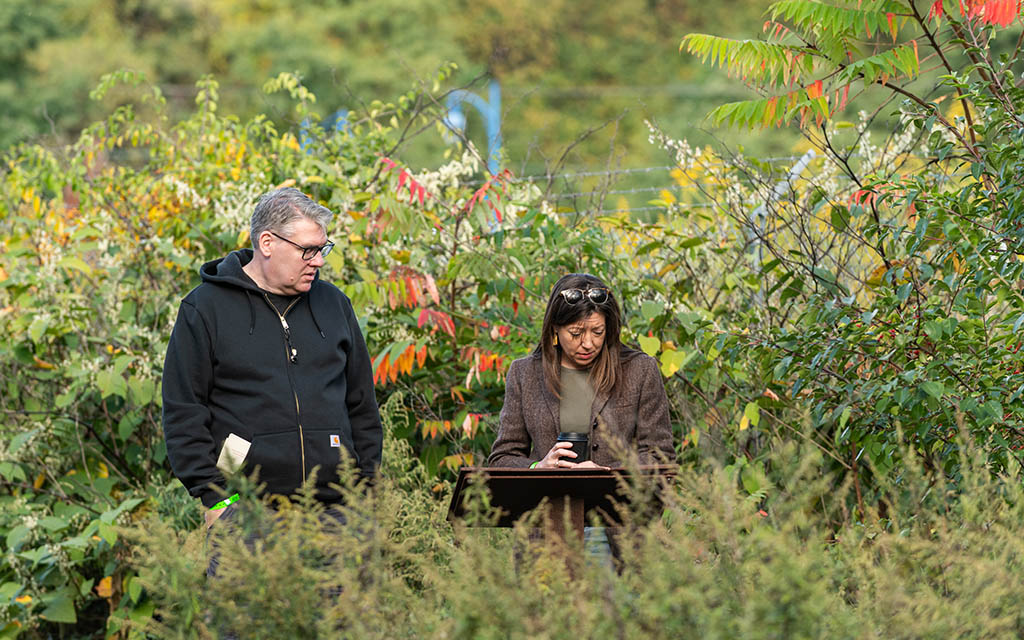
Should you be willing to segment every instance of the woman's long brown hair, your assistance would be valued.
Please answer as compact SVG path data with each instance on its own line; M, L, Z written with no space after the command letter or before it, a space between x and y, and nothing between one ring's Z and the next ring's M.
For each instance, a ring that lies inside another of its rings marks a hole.
M622 344L620 339L621 327L621 313L619 305L610 288L598 278L590 274L572 273L560 278L555 285L549 298L543 322L540 341L533 354L542 358L545 385L555 396L560 398L560 376L562 349L554 340L558 329L584 319L594 312L602 314L605 320L605 339L601 350L590 368L589 381L597 393L611 392L621 374L621 363L639 352ZM561 293L564 289L583 289L606 288L610 294L604 303L596 304L586 296L578 304L570 305Z

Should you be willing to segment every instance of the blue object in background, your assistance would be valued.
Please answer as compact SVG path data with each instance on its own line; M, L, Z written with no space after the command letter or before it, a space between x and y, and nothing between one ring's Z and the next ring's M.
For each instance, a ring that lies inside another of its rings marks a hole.
M348 126L347 118L349 113L348 109L342 108L336 111L323 120L322 124L323 130L329 130L333 128L334 131L338 132L347 130ZM308 117L302 121L300 126L299 143L302 150L306 151L311 141L309 134L309 129L312 124Z
M467 102L476 108L483 117L487 138L488 151L487 160L487 167L490 174L495 176L500 170L500 152L502 141L500 125L501 121L501 96L500 85L493 79L488 82L488 100L484 99L478 95L467 90L457 90L450 93L446 99L447 112L442 121L446 127L462 137L466 124L466 117L461 105Z

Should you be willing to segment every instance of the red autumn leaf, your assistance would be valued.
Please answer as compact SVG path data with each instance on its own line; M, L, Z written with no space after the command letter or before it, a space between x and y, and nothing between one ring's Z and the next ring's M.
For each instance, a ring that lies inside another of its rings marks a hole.
M447 314L441 311L426 309L421 311L418 320L418 327L422 328L428 321L432 327L440 329L454 338L455 336L455 326L451 317Z
M440 304L439 293L434 278L429 274L424 274L425 286L430 297L434 304Z

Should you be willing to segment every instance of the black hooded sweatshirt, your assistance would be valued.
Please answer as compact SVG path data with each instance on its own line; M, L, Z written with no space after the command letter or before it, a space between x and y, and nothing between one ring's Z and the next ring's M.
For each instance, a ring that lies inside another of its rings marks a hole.
M327 485L337 482L342 446L363 477L372 478L381 462L382 428L374 392L371 361L349 298L335 286L315 279L309 291L295 297L282 314L241 268L252 259L253 251L247 248L201 266L202 283L182 300L167 350L163 379L163 424L168 456L173 470L186 488L209 508L223 498L224 479L216 463L225 439L232 433L251 443L243 471L259 470L258 478L268 494L293 495L316 467L317 499L329 503L339 500L339 493Z

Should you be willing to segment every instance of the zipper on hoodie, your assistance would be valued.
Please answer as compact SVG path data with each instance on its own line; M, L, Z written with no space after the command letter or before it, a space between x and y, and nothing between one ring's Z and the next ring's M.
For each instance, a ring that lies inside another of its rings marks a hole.
M300 298L296 297L286 308L282 314L274 305L267 294L263 291L263 297L271 308L277 315L281 323L285 339L285 349L286 361L293 365L297 363L298 356L297 351L291 344L290 327L287 322L285 315L298 303ZM300 440L300 457L302 474L300 485L306 481L306 471L304 437L303 428L301 422L301 414L299 402L290 371L288 375L295 403L296 419Z

